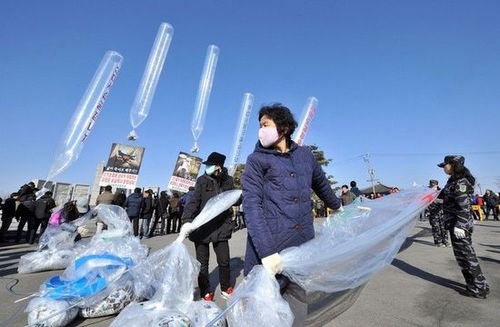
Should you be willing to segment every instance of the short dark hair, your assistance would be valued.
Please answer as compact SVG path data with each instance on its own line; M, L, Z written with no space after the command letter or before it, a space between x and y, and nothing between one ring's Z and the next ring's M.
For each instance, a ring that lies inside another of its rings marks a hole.
M138 187L134 189L134 193L136 193L140 194L142 192L141 188L138 188Z
M106 187L105 185L105 191L112 191L112 186L111 185L107 185Z
M12 198L18 196L18 193L16 192L12 192L14 193L11 193L10 197Z
M189 186L189 191L194 191L195 189L195 187L191 186L190 188Z
M298 125L293 116L290 109L280 103L275 103L273 104L264 106L260 108L259 115L259 122L264 115L269 117L276 124L278 133L280 134L285 134L286 138L290 139Z
M343 186L342 184L342 188L344 188L348 189L349 187L348 186L344 184Z
M48 191L44 193L46 194L44 195L48 196L52 196L54 194L50 191Z
M35 183L34 182L30 182L26 185L30 186L35 187Z
M355 181L351 181L350 184L351 187L356 187L357 183Z

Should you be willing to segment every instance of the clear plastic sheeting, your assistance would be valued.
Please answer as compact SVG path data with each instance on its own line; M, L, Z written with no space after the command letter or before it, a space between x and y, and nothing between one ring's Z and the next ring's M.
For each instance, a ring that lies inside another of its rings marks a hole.
M410 188L376 200L364 200L361 205L355 204L344 207L345 211L328 218L318 231L317 236L312 240L297 247L286 249L280 253L284 267L284 274L307 291L315 291L332 292L355 288L366 282L375 274L390 264L398 252L410 231L413 227L419 214L437 197L438 193L430 188Z
M175 312L181 313L181 316L185 316L189 309L193 301L193 295L195 284L195 280L199 272L199 262L190 256L185 245L179 239L173 243L165 248L154 253L147 259L152 275L149 279L143 277L143 281L156 281L155 287L156 291L151 300L143 303L134 303L125 308L112 323L111 326L154 326L156 321L159 321Z
M137 140L137 135L135 129L146 119L149 114L150 107L153 99L160 75L162 71L167 53L173 36L174 29L169 23L162 23L159 28L152 48L148 60L146 67L133 104L130 111L130 121L133 128L128 137L129 140Z
M420 214L439 194L430 188L417 187L406 190L375 200L364 199L345 207L344 210L327 218L324 223L316 225L316 238L299 246L286 249L280 253L284 268L283 274L307 291L335 292L355 288L366 282L392 262ZM227 318L230 326L291 326L293 321L282 305L278 283L260 266L255 266L243 283L238 286L230 301ZM274 313L280 311L283 319L271 320L281 316Z
M143 303L133 303L126 307L113 322L111 326L118 326L141 327L145 325L150 326L197 326L204 327L206 323L219 314L220 310L214 303L208 306L193 301L193 295L200 266L199 262L191 256L183 242L185 235L180 236L170 245L153 253L144 261L132 269L131 273L135 278L135 294L151 300ZM193 229L198 228L231 207L241 197L241 190L230 190L210 199L200 213L192 222ZM226 325L223 318L216 326L222 327ZM171 324L166 324L169 320Z
M124 209L118 206L101 204L91 211L101 221L106 224L108 229L93 236L88 246L66 269L60 276L55 276L46 281L40 288L39 297L32 300L38 302L49 301L67 302L78 309L82 309L81 314L94 317L117 313L129 302L136 299L135 293L132 292L132 287L137 281L131 271L134 266L145 260L149 249L139 241L132 233L132 225ZM51 319L46 317L41 321L35 323L43 323Z
M203 71L200 79L198 92L193 115L191 129L194 140L194 144L191 150L194 153L199 152L199 147L198 142L204 126L207 108L212 87L219 54L219 48L214 45L210 45L207 50Z
M43 298L36 298L31 300L25 311L28 313L28 326L45 327L61 327L65 326L75 319L78 313L78 308L72 307L70 303L66 301L60 301Z
M95 124L98 117L104 106L105 102L109 96L111 89L115 82L122 64L123 58L120 54L114 51L107 51L101 62L88 87L80 101L67 127L56 154L53 163L46 180L53 181L54 177L58 175L68 168L71 164L77 160L89 135Z
M283 327L292 326L294 318L293 314L287 302L281 297L279 285L275 278L268 273L261 265L254 267L237 288L231 297L228 304L229 311L226 317L229 326L248 327L260 326L273 327Z
M193 221L191 226L193 230L197 229L209 221L230 208L235 203L240 199L242 192L241 190L229 190L231 191L226 191L208 200L201 212L199 213Z
M80 310L79 315L85 318L93 318L113 315L119 312L130 303L136 299L134 291L133 279L128 274L117 285L109 294L106 298Z
M237 127L235 134L231 153L228 168L228 172L230 176L234 176L239 159L240 155L241 149L248 125L249 120L253 104L254 96L250 93L245 93L243 97Z
M64 223L58 226L49 225L40 238L38 250L34 252L23 255L20 259L18 266L18 272L24 274L42 271L62 269L66 268L74 259L78 255L85 250L85 242L80 241L75 243L75 239L78 235L77 228L87 222L91 217L91 211L88 214L70 223Z
M193 302L188 311L188 316L192 323L192 326L196 326L205 327L214 319L220 315L222 311L214 302L201 300ZM221 319L211 326L216 327L226 327L226 319Z

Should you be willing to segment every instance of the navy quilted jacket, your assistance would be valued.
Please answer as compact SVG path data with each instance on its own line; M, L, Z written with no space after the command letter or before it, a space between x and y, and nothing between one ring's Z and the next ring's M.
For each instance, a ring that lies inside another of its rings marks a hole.
M325 203L328 208L337 209L341 206L339 199L335 196L323 171L311 152L307 147L299 146L292 142L290 151L286 153L281 153L274 149L263 148L258 141L254 151L248 158L241 181L243 188L243 209L248 231L247 247L245 261L245 275L249 272L253 266L260 263L260 259L289 247L299 245L313 238L314 234L312 211L311 190L315 192Z

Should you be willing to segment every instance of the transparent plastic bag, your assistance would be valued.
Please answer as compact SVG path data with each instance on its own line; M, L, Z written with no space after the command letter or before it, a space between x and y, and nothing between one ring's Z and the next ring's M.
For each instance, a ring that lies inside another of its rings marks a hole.
M84 251L86 247L84 242L74 242L77 235L77 227L87 222L91 217L91 212L81 217L70 223L65 223L58 226L49 225L40 238L38 251L21 256L18 266L18 272L24 274L42 271L62 269L66 268L78 255Z
M130 303L136 299L134 291L134 282L130 274L127 273L118 281L109 287L110 290L108 295L102 300L80 309L79 315L85 318L93 318L113 315L118 313Z
M113 322L111 326L120 326L141 327L145 325L152 326L160 326L168 321L169 316L172 320L172 326L201 326L196 321L204 322L218 312L214 306L207 308L203 311L198 304L193 304L193 297L195 282L199 272L200 266L199 262L190 255L186 247L182 242L185 236L181 234L173 243L164 248L153 253L145 260L131 269L131 274L135 277L134 289L136 296L151 299L143 303L133 303L125 308ZM208 201L201 213L193 221L194 229L198 228L232 206L241 197L241 190L232 190L224 192Z
M222 313L222 311L214 302L201 300L199 301L192 302L187 314L191 322L193 327L206 327L211 321ZM219 320L211 326L216 327L226 327L226 321L224 318Z
M62 327L68 325L71 321L75 319L78 313L78 308L71 308L71 304L66 301L59 301L48 298L34 298L29 302L25 312L28 312L28 326L45 327Z
M216 196L209 199L202 210L192 222L191 229L194 230L200 227L230 208L240 199L242 192L241 190L230 190L219 194Z
M254 267L237 288L229 300L228 307L233 307L229 310L226 318L229 326L248 327L260 326L277 327L287 327L292 325L294 317L288 304L280 295L280 288L277 280L266 271L261 265Z
M375 200L364 200L361 206L354 204L344 207L344 212L327 218L314 239L305 243L300 246L286 249L280 253L284 267L284 274L307 291L313 291L334 292L354 288L363 284L392 262L410 231L413 227L419 214L437 197L438 193L428 188L412 188Z
M243 97L238 120L237 128L235 134L231 153L228 168L228 174L233 177L236 170L237 164L239 160L241 149L248 125L249 120L253 104L254 96L250 93L245 93Z
M126 307L113 322L110 326L144 326L145 320L148 326L155 326L155 322L163 320L162 318L170 315L174 312L179 312L183 318L188 311L193 301L193 296L195 284L195 280L199 272L199 262L190 256L185 245L178 239L167 247L152 254L142 265L142 269L134 269L131 274L142 277L136 280L143 285L136 285L139 294L145 290L149 291L149 295L154 292L151 300L140 304L134 303ZM178 319L182 320L179 315Z
M203 71L200 79L198 92L193 115L191 129L194 140L194 144L191 150L194 153L199 152L199 148L198 141L204 126L207 108L212 87L219 54L219 48L214 45L210 45L207 50Z
M132 130L127 138L130 140L137 140L137 135L135 131L140 124L146 119L149 114L150 107L153 99L160 75L162 71L167 53L173 36L174 29L169 23L162 23L159 28L144 71L135 99L130 111L130 121L132 126Z

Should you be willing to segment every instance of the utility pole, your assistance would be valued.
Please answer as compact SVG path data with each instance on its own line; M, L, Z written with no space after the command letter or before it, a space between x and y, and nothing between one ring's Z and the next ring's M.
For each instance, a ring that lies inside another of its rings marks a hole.
M379 180L375 178L375 171L372 166L370 160L370 154L368 153L363 156L363 160L364 160L368 167L368 173L370 177L370 179L366 181L371 182L372 188L372 192L375 196L376 195L375 188L375 182Z

